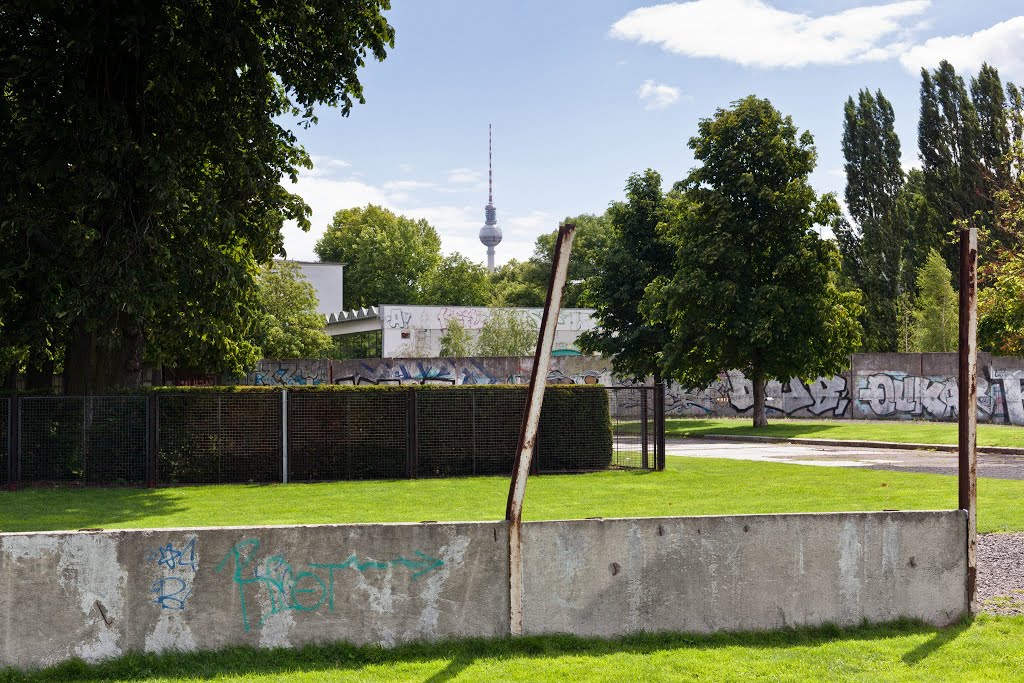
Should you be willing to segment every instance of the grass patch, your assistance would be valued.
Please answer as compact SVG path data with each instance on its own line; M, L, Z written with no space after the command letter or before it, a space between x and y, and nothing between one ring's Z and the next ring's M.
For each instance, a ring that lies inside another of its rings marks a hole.
M0 531L31 531L90 528L142 528L284 524L502 520L510 480L504 477L477 477L473 478L340 482L318 484L228 485L144 489L132 488L31 489L0 493ZM957 507L957 479L952 476L714 459L669 457L666 472L614 471L589 474L530 476L524 516L528 520L756 513L946 509ZM1024 530L1024 481L979 479L979 529L983 532Z
M676 418L666 420L666 437L693 437L707 435L750 435L789 438L810 438L952 445L958 444L958 423L912 421L895 421L888 422L849 420L845 421L831 420L770 419L767 427L754 429L749 418L721 418L709 419ZM978 446L1024 447L1024 426L978 424Z
M295 650L234 648L212 653L132 655L92 667L75 661L45 671L30 673L0 672L0 681L41 683L51 681L145 681L177 682L212 679L220 681L281 681L289 683L320 681L398 682L488 681L677 681L681 680L802 682L807 681L957 681L1019 681L1024 665L1024 617L983 617L939 630L912 621L842 630L832 627L760 633L705 635L659 634L604 640L557 636L493 640L466 640L404 646L392 650L344 645L313 646Z

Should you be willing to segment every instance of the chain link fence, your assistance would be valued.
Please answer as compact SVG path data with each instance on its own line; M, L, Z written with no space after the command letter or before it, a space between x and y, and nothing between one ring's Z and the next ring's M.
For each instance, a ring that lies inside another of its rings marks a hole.
M164 393L144 395L81 397L27 396L0 402L0 481L13 485L47 483L108 485L228 483L418 478L510 474L514 463L527 387L445 387L417 386L316 390ZM542 473L598 471L611 467L660 469L657 408L659 392L652 387L549 386L545 394L533 470Z

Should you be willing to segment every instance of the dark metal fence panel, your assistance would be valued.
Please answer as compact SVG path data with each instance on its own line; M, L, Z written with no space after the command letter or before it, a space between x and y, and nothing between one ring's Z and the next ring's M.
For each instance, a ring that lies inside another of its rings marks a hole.
M613 442L608 389L603 387L547 386L540 420L535 461L540 473L578 472L604 470L613 464Z
M292 391L288 396L288 427L289 481L307 481L402 478L406 476L408 438L406 418L407 396L405 390L390 390L319 392Z
M145 398L139 396L47 397L24 397L20 398L20 481L27 483L50 482L112 484L138 483L144 480L145 454Z
M660 421L656 419L655 387L642 386L630 387L607 387L612 422L613 444L612 466L623 468L654 469L658 464L658 431L661 426Z
M283 438L287 438L289 481L315 481L510 474L514 459L527 392L521 387L441 388L393 388L365 390L309 392L289 391L286 405L280 392L192 392L146 396L30 397L0 400L0 483L54 482L111 484L282 482ZM621 388L548 386L542 412L535 461L539 473L576 472L618 468L657 468L659 463L657 403L654 387ZM20 444L20 460L9 451L12 431ZM287 436L282 415L287 410Z
M137 484L145 481L146 439L146 396L97 396L86 398L84 403L83 482L97 484Z
M0 398L0 485L6 485L9 481L9 473L11 453L11 435L10 428L12 405L12 399L8 398Z
M159 396L158 475L159 483L207 483L280 482L282 475L282 421L280 392L206 394L197 392Z
M417 477L435 477L509 474L512 469L526 395L524 388L474 388L470 389L436 389L420 391L417 395L416 429L418 466Z
M20 397L20 480L25 483L42 482L81 482L84 469L83 434L83 422L85 418L84 397L53 397Z

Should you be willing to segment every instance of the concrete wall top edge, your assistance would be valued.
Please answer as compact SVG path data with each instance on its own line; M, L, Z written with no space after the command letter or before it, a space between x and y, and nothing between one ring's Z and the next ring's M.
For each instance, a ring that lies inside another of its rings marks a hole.
M182 532L229 531L255 531L273 529L341 529L387 527L504 527L509 523L505 520L486 521L393 522L365 523L272 525L242 526L168 527L119 529L111 528L80 530L29 531L23 532L0 532L0 539L11 537L52 536L81 536L103 534L161 534ZM851 516L876 517L897 516L901 517L928 516L943 514L966 515L965 511L956 509L940 510L847 511L772 513L735 514L723 515L694 515L639 517L621 517L541 520L524 522L524 526L590 522L596 523L609 522L651 522L671 520L702 519L744 519L798 517L798 518Z
M691 520L715 520L732 519L741 520L795 518L879 517L899 517L908 518L952 515L966 517L966 511L957 509L945 510L903 510L881 511L842 511L820 512L766 513L717 515L692 515L649 517L621 517L549 520L524 522L524 526L536 526L577 522L589 522L599 524L605 522L649 522Z
M416 526L443 527L452 526L469 527L504 526L508 523L503 519L491 521L441 521L419 522L355 522L339 524L270 524L243 526L159 526L139 528L121 528L61 529L49 531L0 531L0 539L11 537L56 536L94 536L98 533L140 533L144 535L151 533L171 533L183 531L250 531L267 529L290 528L371 528L381 526Z

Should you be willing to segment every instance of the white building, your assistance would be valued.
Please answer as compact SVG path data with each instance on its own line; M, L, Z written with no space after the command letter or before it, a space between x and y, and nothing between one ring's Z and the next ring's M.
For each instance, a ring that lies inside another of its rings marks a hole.
M440 357L441 336L446 332L450 320L455 319L472 335L476 335L495 309L484 307L382 305L330 315L324 332L331 336L359 335L357 345L368 352L383 358ZM576 355L580 353L577 343L580 333L596 328L593 309L561 309L557 323L553 355ZM519 308L511 309L533 318L539 327L543 308Z
M344 310L343 294L344 286L344 264L332 262L322 262L288 261L298 266L301 273L316 291L318 302L317 313L326 317L333 313Z

